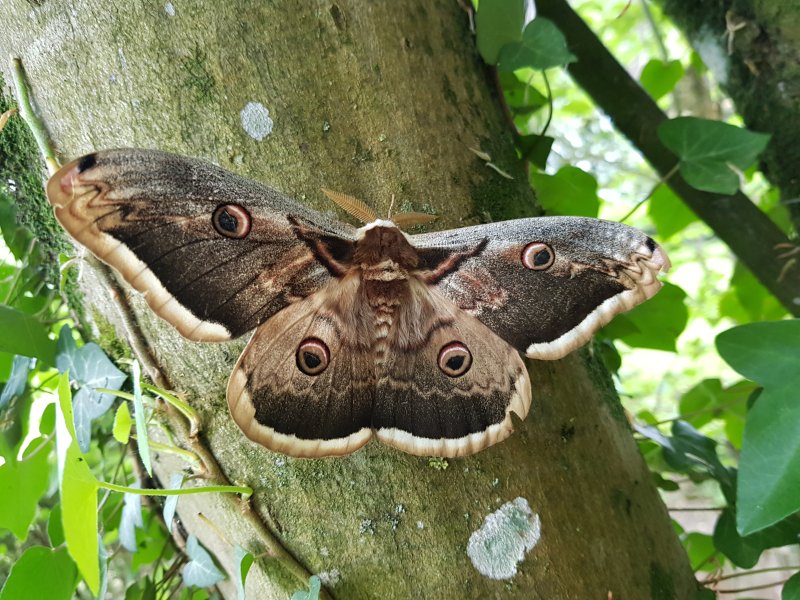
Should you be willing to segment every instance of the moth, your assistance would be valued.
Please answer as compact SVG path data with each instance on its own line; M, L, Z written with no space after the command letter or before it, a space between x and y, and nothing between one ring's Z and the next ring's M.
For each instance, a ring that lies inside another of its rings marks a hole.
M670 268L666 253L645 233L618 223L578 217L538 217L414 235L401 231L402 214L391 220L377 219L365 205L355 212L370 222L358 228L310 209L269 188L203 161L157 151L124 149L91 153L64 166L47 183L47 194L58 220L72 237L113 268L145 298L151 309L191 341L228 341L256 329L230 376L226 393L231 415L246 436L267 448L300 458L348 454L365 445L371 437L412 454L451 457L469 455L507 438L513 430L512 413L524 420L532 403L529 375L519 353L535 359L558 359L587 342L595 331L617 315L653 296L661 286L657 274Z

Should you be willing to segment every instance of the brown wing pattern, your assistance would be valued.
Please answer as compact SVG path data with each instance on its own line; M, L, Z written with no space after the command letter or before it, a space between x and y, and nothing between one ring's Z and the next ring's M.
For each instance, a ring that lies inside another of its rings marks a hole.
M208 341L229 339L249 331L288 304L314 292L331 279L331 267L320 260L313 247L333 243L337 252L352 244L354 228L328 219L269 188L235 175L206 162L155 151L113 150L88 155L64 166L48 183L48 196L59 221L74 238L115 269L135 288L143 293L152 309L190 339ZM224 218L238 217L238 225L248 222L244 237L226 237L214 223L216 209L226 206L233 207ZM297 236L298 223L302 223L303 239Z

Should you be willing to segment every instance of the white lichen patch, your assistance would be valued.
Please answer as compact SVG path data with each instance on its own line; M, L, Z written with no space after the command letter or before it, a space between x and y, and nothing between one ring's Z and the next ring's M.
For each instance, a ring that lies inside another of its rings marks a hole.
M174 6L171 2L167 2L164 6L165 11L168 16L173 17L176 15L175 7Z
M696 36L693 41L693 45L702 60L712 73L719 84L724 87L727 84L730 59L728 55L725 40L718 34L704 27Z
M335 568L328 571L321 572L317 574L322 584L327 587L334 587L339 581L341 577L341 572Z
M539 515L532 511L526 499L520 497L503 505L496 511L487 515L481 527L471 535L467 547L467 553L474 567L482 574L492 579L501 580L509 579L517 573L517 566L524 559L526 554L538 543L541 533L541 523Z
M258 141L262 140L272 132L273 126L273 122L266 107L260 103L256 102L250 102L240 111L240 119L242 127L249 136Z

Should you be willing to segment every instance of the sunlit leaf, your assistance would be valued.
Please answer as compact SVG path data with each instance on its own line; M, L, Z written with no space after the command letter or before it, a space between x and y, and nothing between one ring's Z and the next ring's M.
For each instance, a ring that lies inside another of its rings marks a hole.
M731 317L741 324L753 321L776 320L788 315L786 310L775 297L763 285L746 266L737 261L727 290L720 299L720 315Z
M88 586L93 593L98 593L100 580L99 565L99 551L97 543L98 520L97 515L97 494L98 484L75 440L69 381L65 373L59 379L57 409L56 442L61 498L63 530L69 554L77 565Z
M51 546L55 547L63 544L65 540L64 536L61 509L61 503L56 503L51 510L47 524L47 529L48 537Z
M738 372L763 386L764 390L749 412L743 438L737 494L737 527L740 534L746 535L762 529L800 509L800 438L797 434L800 429L800 371L797 360L800 355L800 319L755 323L737 327L722 333L716 339L717 348L721 356Z
M553 175L535 172L531 174L531 180L539 203L548 215L568 215L592 217L596 217L599 209L599 200L597 194L597 182L593 176L576 167L566 165Z
M660 185L648 201L648 214L657 228L659 241L665 241L681 231L690 224L697 220L697 216L684 202L680 200L670 188L665 185Z
M664 281L663 288L654 297L623 315L619 315L603 329L605 336L625 342L629 346L669 351L676 351L676 340L686 326L688 319L688 310L685 304L686 294L680 287Z
M245 581L250 568L254 560L253 555L245 550L237 544L234 548L234 558L236 570L237 600L245 600Z
M511 41L521 40L525 15L524 0L482 0L479 4L475 19L477 46L480 53L486 63L492 65L496 63L501 48Z
M132 419L128 407L127 402L122 402L116 411L113 426L112 433L115 439L120 443L125 444L128 442L132 426Z
M718 567L719 561L714 559L715 556L721 556L716 550L711 536L697 532L693 532L686 535L683 541L684 549L687 551L693 571L701 570L704 571L715 571Z
M186 553L190 560L183 568L181 572L183 578L184 584L188 586L205 587L211 586L225 578L224 574L218 569L210 555L199 543L197 539L194 535L190 534L186 543Z
M658 135L662 142L680 158L680 172L687 183L700 190L724 194L733 194L739 189L739 177L730 165L742 170L748 168L769 143L770 135L757 133L722 122L692 117L679 117L664 122L659 126Z
M59 600L70 600L76 587L77 581L75 565L65 550L53 550L40 546L32 546L26 550L13 565L0 593L0 600L30 600L34 599Z
M683 66L679 60L664 61L660 59L654 58L649 61L645 66L640 76L640 83L645 90L649 93L654 100L657 100L671 92L684 73Z
M537 17L527 25L520 40L507 42L501 49L498 58L498 68L503 71L512 71L527 67L537 70L545 70L578 60L568 49L565 37L555 24L551 21L541 17Z
M5 463L0 468L0 529L9 529L20 542L27 538L28 530L36 517L38 502L47 490L49 485L48 451L40 451L30 457L17 461L17 451L5 454Z
M14 308L4 305L0 305L0 345L0 351L33 358L38 358L48 365L55 365L55 342L48 337L47 331L39 321L34 317Z

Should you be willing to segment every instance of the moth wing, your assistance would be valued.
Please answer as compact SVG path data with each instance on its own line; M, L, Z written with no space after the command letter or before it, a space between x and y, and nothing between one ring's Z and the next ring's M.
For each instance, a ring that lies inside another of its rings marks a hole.
M619 223L576 217L540 217L477 226L413 236L412 243L420 254L420 276L463 310L474 316L499 336L532 359L556 359L585 344L595 331L607 323L617 314L628 310L654 295L662 286L656 274L669 268L669 262L663 250L643 232ZM547 254L541 254L541 264L535 265L531 262L540 246L534 244L544 244L553 261L547 266Z
M236 423L250 439L272 450L298 457L318 457L349 454L366 444L372 435L371 417L375 391L374 360L369 350L350 343L340 311L331 295L347 294L346 285L335 282L319 292L282 310L257 329L234 368L227 390L230 411ZM305 340L319 348L322 343L328 354L327 367L318 375L307 375L300 368L298 350ZM352 288L347 297L353 298Z
M435 290L418 283L417 297L423 296L422 310L413 311L415 323L404 323L402 319L389 339L391 351L387 353L384 374L378 382L372 421L377 436L382 442L416 455L456 457L472 454L507 438L513 431L512 412L520 419L526 418L531 402L530 382L525 366L516 350L496 335L477 319L461 310ZM447 360L456 360L447 370Z
M57 218L71 236L120 273L131 286L143 293L151 308L187 338L200 341L228 340L252 329L291 302L308 296L343 270L337 259L349 257L355 233L353 227L328 219L269 188L233 174L207 162L157 151L122 149L89 154L62 167L48 182L47 195ZM224 224L236 238L223 235L213 221L216 209L230 207Z

